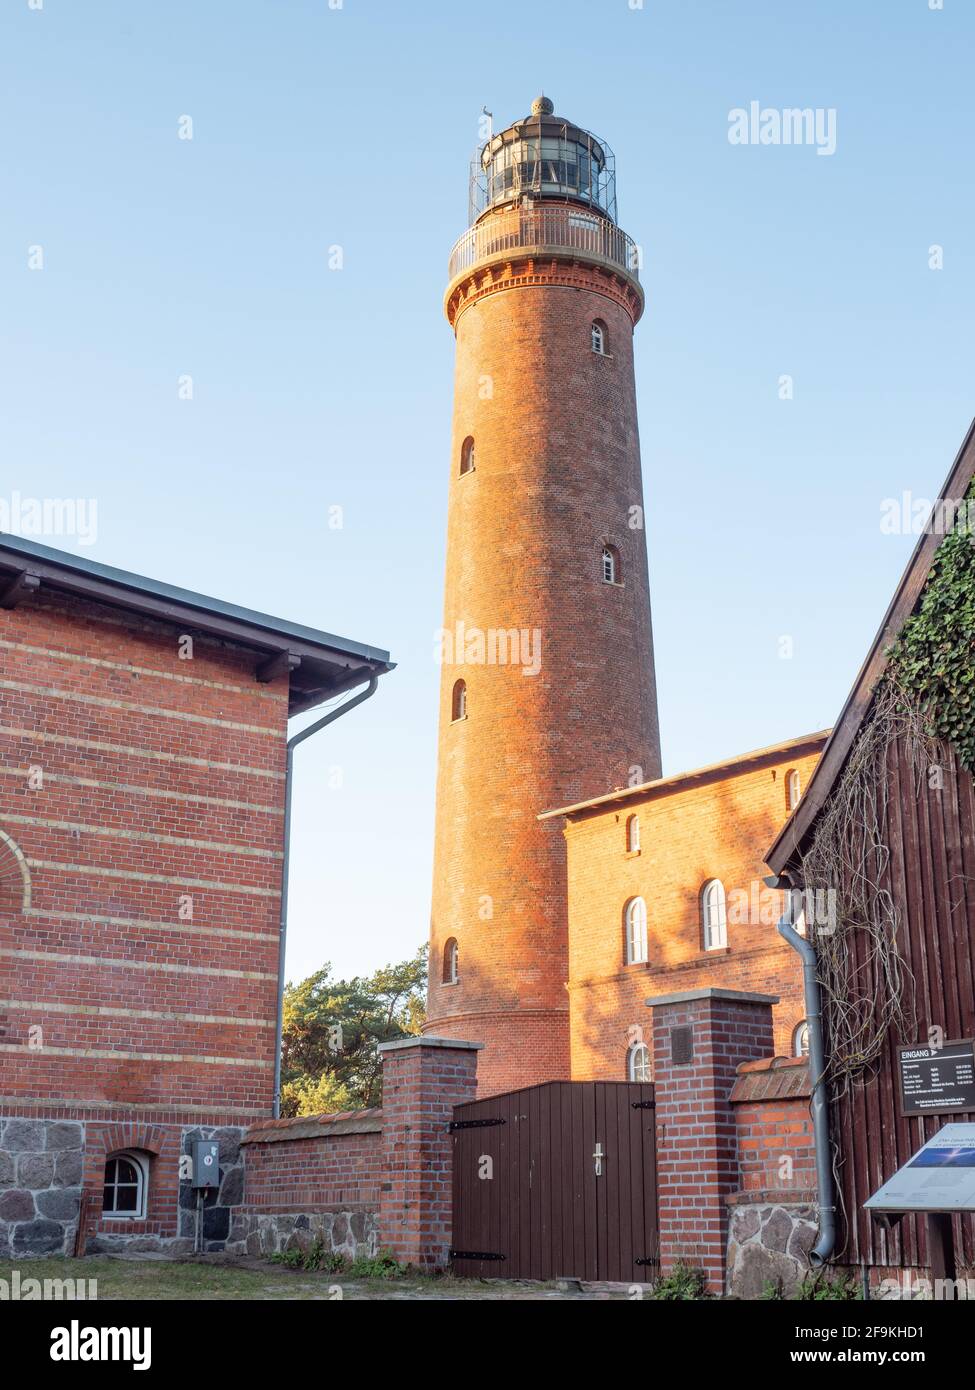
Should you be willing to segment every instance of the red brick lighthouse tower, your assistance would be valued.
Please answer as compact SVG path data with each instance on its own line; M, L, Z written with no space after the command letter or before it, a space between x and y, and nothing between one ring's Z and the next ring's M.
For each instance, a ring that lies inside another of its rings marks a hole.
M485 1043L478 1065L481 1095L569 1076L565 857L560 826L535 819L541 811L660 775L660 760L633 360L633 330L643 308L636 247L616 223L614 160L607 144L558 115L548 98L539 98L529 115L488 140L474 157L471 184L471 225L452 252L444 309L457 337L444 616L428 1031Z

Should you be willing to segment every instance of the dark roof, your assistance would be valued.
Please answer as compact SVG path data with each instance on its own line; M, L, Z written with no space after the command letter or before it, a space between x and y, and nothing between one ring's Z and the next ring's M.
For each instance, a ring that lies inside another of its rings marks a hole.
M610 806L644 798L657 793L664 794L690 784L733 773L736 769L752 766L767 760L778 760L788 753L813 748L826 742L830 731L824 730L784 741L714 763L631 787L619 788L593 798L542 813L536 819L544 820L561 815L569 817L603 810Z
M875 688L886 667L889 651L919 601L929 575L936 551L943 537L943 530L931 526L922 534L888 608L882 623L798 806L768 851L765 860L777 875L792 864L839 776L870 707ZM968 431L935 505L933 515L937 516L949 502L959 502L964 498L975 472L975 425L974 421Z
M389 652L70 554L6 533L0 535L0 606L12 606L38 589L66 593L178 626L181 630L202 633L254 652L257 679L267 679L286 670L291 671L289 714L296 714L394 667Z

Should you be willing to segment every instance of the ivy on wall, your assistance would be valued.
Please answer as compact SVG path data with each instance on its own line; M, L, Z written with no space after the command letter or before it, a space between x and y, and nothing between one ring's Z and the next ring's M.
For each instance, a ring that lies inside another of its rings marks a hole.
M963 768L975 768L975 536L965 521L972 508L961 508L961 524L947 534L938 547L918 609L908 620L890 652L889 669L901 689L915 699L928 737L951 743Z

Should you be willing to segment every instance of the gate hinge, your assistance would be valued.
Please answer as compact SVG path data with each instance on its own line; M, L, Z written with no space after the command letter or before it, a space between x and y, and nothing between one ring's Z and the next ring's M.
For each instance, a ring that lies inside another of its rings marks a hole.
M448 1126L449 1131L465 1130L474 1128L498 1126L506 1124L506 1120L502 1118L486 1118L462 1121L451 1121Z
M646 1101L632 1102L631 1104L631 1108L638 1109L655 1109L655 1100L644 1100Z
M659 1265L659 1257L656 1256L652 1257L646 1257L635 1259L635 1265L639 1267L651 1266L655 1266Z
M505 1254L489 1252L465 1251L452 1249L448 1251L450 1260L466 1260L502 1262L506 1260Z

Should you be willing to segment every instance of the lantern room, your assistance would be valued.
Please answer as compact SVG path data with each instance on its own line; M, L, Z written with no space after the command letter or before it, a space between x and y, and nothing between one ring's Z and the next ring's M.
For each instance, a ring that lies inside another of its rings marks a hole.
M615 161L611 150L592 134L554 114L554 102L543 96L533 101L531 115L491 137L476 153L471 165L470 204L471 224L487 211L525 198L566 201L591 207L616 222Z

